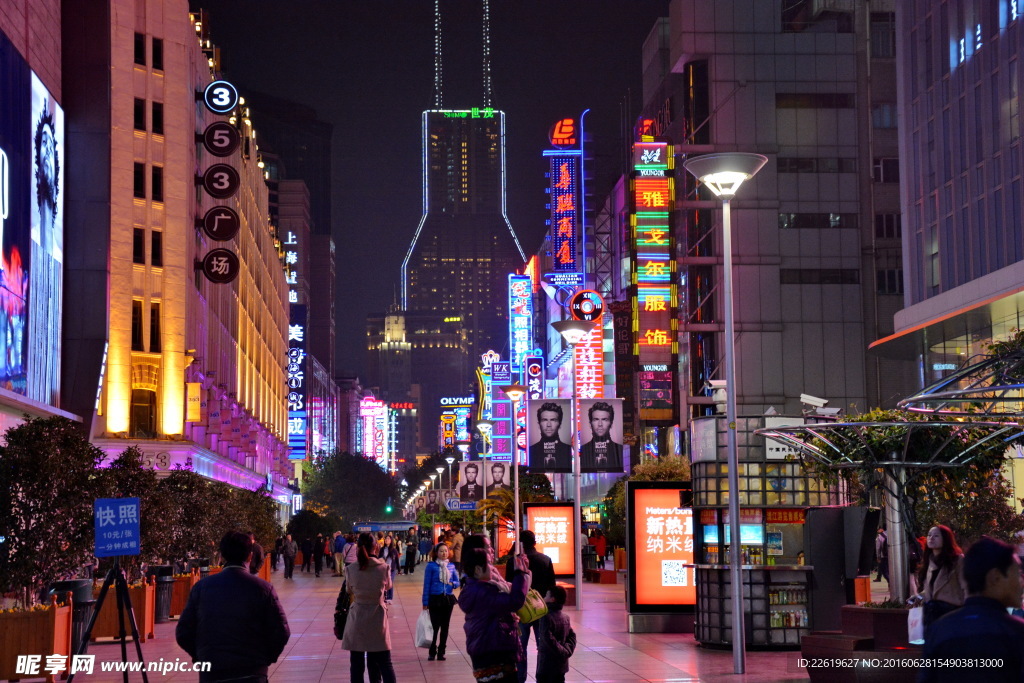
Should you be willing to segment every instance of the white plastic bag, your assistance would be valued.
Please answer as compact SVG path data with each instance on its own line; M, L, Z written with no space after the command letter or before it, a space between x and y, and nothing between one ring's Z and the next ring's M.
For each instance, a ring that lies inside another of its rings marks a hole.
M417 647L424 648L429 648L433 640L433 629L428 610L422 610L417 620L416 626L415 643Z
M908 614L908 643L918 645L924 643L923 607L919 605L911 608Z

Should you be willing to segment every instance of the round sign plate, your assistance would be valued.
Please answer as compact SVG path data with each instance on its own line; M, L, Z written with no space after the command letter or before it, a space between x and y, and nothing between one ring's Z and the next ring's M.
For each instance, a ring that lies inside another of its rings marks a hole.
M205 106L212 112L218 114L225 114L233 110L238 105L239 99L239 95L237 90L234 85L227 81L220 80L209 83L203 92L203 98Z
M232 208L221 206L216 206L207 211L202 220L202 226L205 233L214 241L225 241L233 239L238 233L240 226L240 220L238 215Z
M212 197L220 199L231 197L238 191L240 184L239 174L232 166L225 164L215 164L207 169L202 178L203 186Z
M219 121L208 125L203 134L203 146L211 154L218 157L225 157L231 155L239 148L241 140L240 134L236 128L227 122Z
M203 272L210 281L216 284L224 284L232 282L238 275L240 271L240 263L236 254L228 249L218 248L207 253L202 263Z
M604 303L600 294L592 290L581 290L573 295L569 302L569 309L571 314L574 319L584 321L594 321L598 320L602 317L604 309Z

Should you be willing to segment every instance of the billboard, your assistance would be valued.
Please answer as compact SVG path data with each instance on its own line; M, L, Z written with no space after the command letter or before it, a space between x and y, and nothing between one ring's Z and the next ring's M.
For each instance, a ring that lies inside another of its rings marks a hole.
M497 461L499 462L486 462L484 470L484 478L486 490L486 495L490 496L495 490L503 488L507 489L511 487L512 476L511 467L509 463Z
M532 278L527 275L518 275L510 274L508 278L509 282L509 340L511 352L510 356L512 368L521 368L528 353L534 348L533 339L533 313Z
M0 33L0 99L4 103L0 116L0 340L0 387L50 405L57 405L59 392L63 264L63 212L65 156L63 111L7 38Z
M287 398L288 408L288 429L289 459L302 460L306 458L308 445L309 419L307 404L307 385L308 365L305 338L307 319L307 307L303 304L291 304L288 339L289 346L287 370L288 394Z
M461 461L459 465L459 481L456 489L459 499L464 502L478 501L483 499L486 495L484 484L484 466L487 461Z
M386 402L372 398L361 399L359 412L362 429L363 456L377 463L383 470L388 471L388 408Z
M627 504L627 547L634 550L628 554L628 604L630 613L655 612L692 612L696 601L695 576L693 550L693 522L692 509L680 507L680 492L691 490L689 482L639 482L629 481L626 488Z
M623 472L623 456L622 399L580 399L578 403L580 418L580 463L582 472Z
M580 534L574 523L574 505L558 503L528 503L523 505L526 516L526 528L535 532L537 550L551 558L556 577L573 577L575 570L575 559L581 556L578 546Z
M582 135L577 135L574 119L564 119L555 124L550 139L556 149L544 151L544 156L548 158L549 202L550 217L548 221L550 228L552 267L555 272L579 272L581 268L579 249L579 232L583 216L580 193L580 177L582 168ZM578 139L581 144L575 149L567 148L576 145Z
M571 399L540 399L527 401L527 430L528 456L527 463L532 472L572 472L572 457L571 440L573 428Z

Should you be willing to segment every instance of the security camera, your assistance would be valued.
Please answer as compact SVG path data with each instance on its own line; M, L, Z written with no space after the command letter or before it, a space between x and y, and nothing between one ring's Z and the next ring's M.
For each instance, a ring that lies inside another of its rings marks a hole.
M817 408L822 408L828 404L828 400L801 393L800 398L800 402L805 405L811 406Z
M727 384L726 380L708 380L707 385L712 389L722 389L726 388Z

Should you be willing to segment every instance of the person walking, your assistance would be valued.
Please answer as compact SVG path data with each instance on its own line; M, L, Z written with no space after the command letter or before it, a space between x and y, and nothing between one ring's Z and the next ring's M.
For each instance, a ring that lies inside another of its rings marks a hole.
M290 631L285 613L271 584L249 573L248 566L252 553L252 539L243 532L229 532L220 541L220 552L225 564L222 571L204 578L193 587L175 630L177 644L196 662L210 662L210 671L200 671L199 683L214 683L230 681L241 683L267 683L269 665L277 661L290 637Z
M433 631L433 637L429 650L428 661L444 660L451 616L456 601L454 590L459 584L459 575L454 563L449 561L450 551L444 543L438 543L430 554L430 561L426 564L424 572L424 583L422 599L423 610L428 610Z
M315 576L318 579L323 568L324 552L324 538L322 533L318 533L312 544L311 552L313 556L313 561Z
M985 535L968 549L961 563L968 596L963 607L944 616L926 629L923 659L940 658L951 666L921 667L918 680L924 683L962 683L970 681L1003 682L1024 682L1024 620L1008 614L1007 608L1020 608L1022 587L1020 559L1015 556L1013 546ZM978 662L984 662L984 668L978 668Z
M888 548L887 541L887 535L885 529L880 527L877 531L875 542L875 555L877 571L876 572L875 581L881 581L883 577L888 583L889 577Z
M350 534L347 539L348 542L345 548L344 557L344 564L346 568L358 561L358 547L355 534Z
M512 563L514 568L511 585L507 584L498 576L493 578L487 550L479 547L464 551L463 560L464 570L468 578L457 602L465 615L466 652L470 655L474 677L479 681L510 683L517 679L517 660L520 643L515 612L524 605L531 578L528 558L522 554L516 556Z
M251 574L257 575L264 562L264 552L262 546L257 542L254 534L250 532L248 535L252 543L252 555L248 567Z
M344 568L344 551L346 543L345 536L339 531L334 532L334 561L335 563L333 576L341 576Z
M929 530L926 541L928 551L922 561L918 576L918 582L923 600L923 623L925 628L942 616L962 606L967 592L963 582L961 571L963 554L951 529L943 525L936 525Z
M413 573L416 565L416 556L417 552L416 539L415 535L410 530L410 534L406 537L405 552L405 558L404 573L408 575Z
M284 541L283 537L279 536L275 539L274 547L271 552L271 567L272 571L276 572L278 567L278 560L281 556L281 549Z
M594 547L597 557L598 567L603 570L607 551L607 541L601 529L596 529L590 540L591 543Z
M451 549L451 555L452 561L456 568L456 572L461 572L461 558L464 542L464 538L461 527L456 526L452 541Z
M305 537L301 544L301 550L303 557L301 568L301 572L307 573L312 569L313 542L311 538Z
M542 597L546 597L555 586L555 580L552 560L548 556L536 550L536 538L533 530L523 529L521 536L522 550L528 561L529 568L532 575L531 588L535 589ZM518 652L517 666L519 683L525 683L528 673L527 650L531 629L537 634L541 619L528 624L520 622L518 626L522 645ZM508 565L506 579L511 580L514 567Z
M293 575L296 557L298 552L298 544L292 538L292 534L287 534L283 543L281 552L284 562L284 579L293 579Z
M380 551L380 558L389 566L391 585L386 592L385 597L386 604L391 604L393 599L394 587L394 580L397 574L400 562L399 555L399 549L395 543L392 535L388 534L384 539L384 543Z
M419 557L417 561L417 564L427 558L433 547L429 534L421 536L418 549L419 553Z
M382 681L386 683L395 683L396 679L391 659L391 644L384 593L391 584L391 576L389 566L377 557L376 541L369 533L360 533L357 543L357 562L345 568L345 584L342 589L348 591L351 597L351 604L341 644L342 648L350 651L350 674L352 683L363 683L364 670L368 669L370 681Z
M540 626L537 632L537 641L538 657L536 675L536 683L565 683L565 675L569 669L568 660L574 652L577 640L568 617L563 611L567 596L566 590L556 584L547 595L548 614L537 622Z

